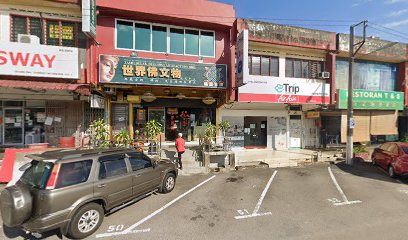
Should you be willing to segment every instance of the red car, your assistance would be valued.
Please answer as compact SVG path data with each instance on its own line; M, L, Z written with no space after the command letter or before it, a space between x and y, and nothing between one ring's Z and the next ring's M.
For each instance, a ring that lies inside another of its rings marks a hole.
M387 171L390 177L394 177L397 175L408 175L408 143L402 143L391 142L387 143L383 143L380 147L375 149L372 155L372 163L381 167Z

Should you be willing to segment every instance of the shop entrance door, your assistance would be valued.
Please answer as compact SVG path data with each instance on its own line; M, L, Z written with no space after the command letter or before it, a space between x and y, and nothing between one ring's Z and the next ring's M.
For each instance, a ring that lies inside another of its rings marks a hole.
M23 112L22 108L5 108L4 111L4 128L3 141L4 145L23 145L24 143L23 136L24 132L23 129L24 125Z
M292 115L290 116L289 127L290 142L289 144L290 148L301 148L302 130L302 126L301 115Z
M244 146L247 148L266 148L267 144L267 118L265 117L244 117Z

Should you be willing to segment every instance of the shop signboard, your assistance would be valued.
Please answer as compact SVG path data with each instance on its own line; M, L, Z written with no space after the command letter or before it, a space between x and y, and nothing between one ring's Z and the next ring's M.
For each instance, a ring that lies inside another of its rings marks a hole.
M96 25L97 21L96 12L96 0L82 0L82 31L88 36L92 38L96 38Z
M249 75L245 86L240 87L239 92L239 102L262 102L279 103L310 104L330 104L330 85L328 84L316 82L301 82L289 79L264 77L260 76L253 76Z
M388 110L403 110L404 106L404 97L403 92L384 91L379 91L359 90L355 89L353 92L353 109L365 109ZM340 89L338 96L338 109L347 109L348 91Z
M306 112L306 118L309 119L313 119L320 118L320 112L311 111L307 111L309 112Z
M151 85L172 86L195 87L210 88L225 89L227 81L227 66L223 64L208 64L189 62L172 61L140 58L127 57L107 55L100 55L99 82L104 83L129 84L138 85Z
M241 86L244 82L244 80L249 73L248 62L248 30L246 29L239 34L237 41L237 51L236 78L236 82L237 86Z
M33 44L12 42L0 42L0 75L35 77L78 79L79 77L79 67L78 48L69 47L51 46L37 44Z

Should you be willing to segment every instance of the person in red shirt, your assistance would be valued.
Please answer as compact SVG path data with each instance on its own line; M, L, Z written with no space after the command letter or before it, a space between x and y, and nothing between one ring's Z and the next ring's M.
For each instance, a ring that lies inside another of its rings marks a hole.
M182 161L181 159L182 155L185 151L185 141L182 137L182 133L178 133L178 138L176 140L176 148L178 155L178 162L180 166L179 169L182 170Z

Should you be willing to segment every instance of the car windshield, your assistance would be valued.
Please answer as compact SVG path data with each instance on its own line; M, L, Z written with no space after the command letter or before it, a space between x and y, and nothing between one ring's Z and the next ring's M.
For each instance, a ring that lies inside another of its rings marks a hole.
M50 175L52 168L53 164L49 162L39 161L33 160L32 162L31 160L31 165L23 174L20 180L24 183L36 188L43 189L45 188L48 178Z
M401 146L401 147L405 154L408 154L408 146Z

